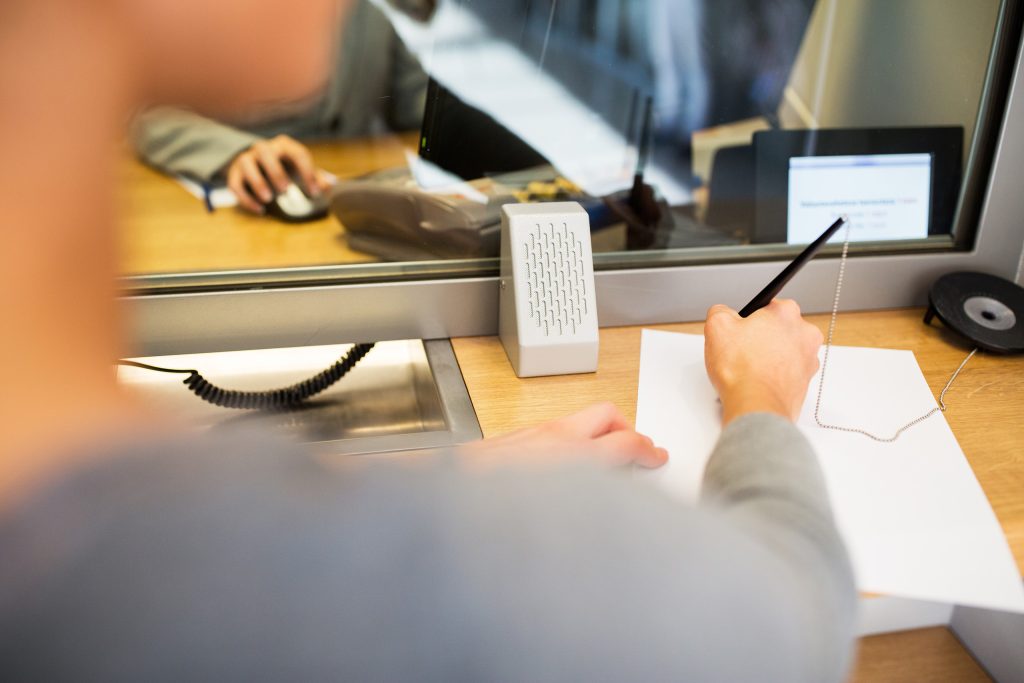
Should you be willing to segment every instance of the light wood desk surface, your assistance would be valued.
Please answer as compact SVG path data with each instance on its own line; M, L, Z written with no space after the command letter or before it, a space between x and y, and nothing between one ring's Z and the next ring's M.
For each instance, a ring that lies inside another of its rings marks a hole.
M536 424L580 409L601 399L613 402L631 421L635 420L641 327L601 329L599 372L585 375L516 379L497 337L452 339L452 342L485 437ZM1007 537L1020 570L1024 575L1024 358L978 354L967 365L946 397L946 417L993 507ZM989 680L946 628L863 638L854 681L901 681L906 680L959 681ZM836 344L912 349L930 386L936 396L969 349L938 325L924 326L920 309L840 314L836 333ZM649 326L650 328L700 334L703 322ZM825 331L829 316L818 315L808 318Z
M254 216L234 208L219 209L208 214L202 202L189 194L172 179L144 165L127 153L120 170L122 250L122 273L132 275L145 274L311 266L376 261L377 257L350 249L345 241L343 228L333 216L305 224L286 224L270 218ZM344 179L405 164L405 149L414 149L418 139L416 133L376 138L315 143L308 145L318 166Z

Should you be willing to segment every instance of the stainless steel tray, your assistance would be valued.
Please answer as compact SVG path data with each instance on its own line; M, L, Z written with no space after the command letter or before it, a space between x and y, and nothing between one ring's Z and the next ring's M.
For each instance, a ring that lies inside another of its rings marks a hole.
M181 376L118 366L118 381L156 408L163 410L199 430L249 426L270 429L338 454L362 454L443 448L480 438L481 431L449 340L380 342L345 378L298 409L266 412L219 408L200 400L183 385ZM322 371L348 349L343 345L138 358L134 360L165 367L198 369L208 380L226 389L263 390L287 386Z

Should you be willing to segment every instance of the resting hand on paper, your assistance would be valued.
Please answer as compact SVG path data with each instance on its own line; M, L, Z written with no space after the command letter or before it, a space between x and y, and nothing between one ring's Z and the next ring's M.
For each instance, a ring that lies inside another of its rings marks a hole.
M288 171L290 166L296 173L307 194L314 197L331 187L330 176L316 167L309 149L295 139L285 135L279 135L269 140L260 140L234 158L227 169L227 184L238 200L241 207L258 215L264 213L264 205L272 201L276 194L284 192L292 181Z
M723 425L743 414L753 412L772 412L794 421L799 415L810 381L819 366L817 352L823 341L821 332L801 317L799 306L792 300L776 299L744 320L735 311L723 305L716 305L709 310L705 330L705 361L709 378L718 392L723 408Z
M545 458L576 455L593 456L612 465L634 464L649 468L659 467L667 463L668 455L666 450L655 446L649 438L636 432L616 407L609 403L601 403L564 417L502 436L481 441L464 447L463 452L475 458L480 456L521 458L529 456Z

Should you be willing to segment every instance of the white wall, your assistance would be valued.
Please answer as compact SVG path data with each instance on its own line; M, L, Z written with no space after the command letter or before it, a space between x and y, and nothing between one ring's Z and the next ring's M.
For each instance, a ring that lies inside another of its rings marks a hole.
M963 125L969 142L977 113L1000 0L818 0L789 81L785 99L779 113L784 127L863 127Z

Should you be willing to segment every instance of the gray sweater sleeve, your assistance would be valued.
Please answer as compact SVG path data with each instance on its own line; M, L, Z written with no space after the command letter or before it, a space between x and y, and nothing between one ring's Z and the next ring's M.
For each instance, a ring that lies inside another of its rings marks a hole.
M794 614L804 622L803 632L812 640L809 680L839 680L849 664L856 619L856 592L849 559L832 517L825 481L816 457L808 441L792 423L776 415L763 413L742 416L731 423L724 431L706 467L702 495L702 502L782 562L798 581L798 591L789 595Z
M204 438L122 445L121 455L71 477L0 522L0 655L10 680L178 681L182 680L509 681L812 681L842 681L852 646L853 588L812 453L795 428L778 419L754 414L729 425L708 467L705 506L685 507L622 471L610 471L587 460L557 460L545 469L513 463L498 468L469 467L452 455L383 461L361 458L326 461L266 435L209 433Z
M256 135L185 110L162 107L146 111L137 118L133 126L133 141L137 153L142 160L160 170L172 174L182 174L204 182L212 181L236 156L261 138Z

